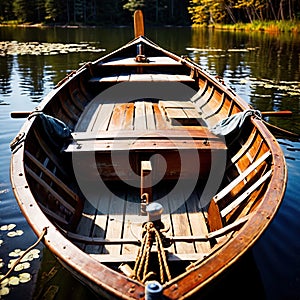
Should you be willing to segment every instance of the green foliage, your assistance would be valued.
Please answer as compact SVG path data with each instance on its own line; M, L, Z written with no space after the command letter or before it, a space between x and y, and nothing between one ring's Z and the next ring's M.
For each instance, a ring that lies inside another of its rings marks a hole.
M91 25L128 25L128 21L135 10L140 8L144 12L145 22L156 25L189 25L190 23L197 24L211 25L235 23L253 23L259 20L260 22L269 21L295 21L300 19L300 4L299 0L0 0L0 22L8 24L16 20L22 23L43 23Z
M129 10L130 12L134 12L136 10L141 9L143 10L145 6L145 1L143 0L130 0L122 6L124 7L122 8Z
M239 0L235 1L231 0L219 0L215 1L209 0L190 0L188 8L193 24L205 24L224 23L222 22L231 23L229 22L237 23L241 22L244 23L248 22L252 23L257 20L261 21L282 20L294 20L299 17L300 7L300 3L296 0L278 0L274 1L268 0Z
M225 2L222 0L190 0L190 4L189 11L192 16L191 18L194 24L206 24L221 23L224 19L226 15L225 12Z

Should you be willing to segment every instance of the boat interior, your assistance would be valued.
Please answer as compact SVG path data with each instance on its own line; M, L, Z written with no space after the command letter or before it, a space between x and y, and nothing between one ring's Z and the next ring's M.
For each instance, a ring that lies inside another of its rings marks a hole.
M229 241L245 223L260 203L272 172L271 154L267 142L249 118L239 134L225 139L210 132L210 128L223 119L244 110L227 90L198 69L186 58L180 58L160 49L147 40L142 42L137 39L131 46L127 45L114 53L95 62L87 64L74 74L72 80L59 84L52 100L45 105L43 112L64 122L72 130L72 138L65 142L64 149L57 149L34 120L25 147L25 169L29 186L40 207L51 220L58 225L64 235L96 260L128 275L134 270L137 258L145 236L145 225L151 219L160 233L149 254L153 262L149 271L154 277L159 277L159 269L165 258L160 256L161 250L165 253L172 279L186 269L200 263L217 249ZM168 82L172 85L180 83L197 93L195 100L154 98L122 99L115 101L103 97L105 91L120 83ZM147 209L148 204L160 202L161 206L152 214ZM207 191L207 185L215 180L215 189ZM217 166L211 166L217 157ZM142 50L137 56L137 48Z

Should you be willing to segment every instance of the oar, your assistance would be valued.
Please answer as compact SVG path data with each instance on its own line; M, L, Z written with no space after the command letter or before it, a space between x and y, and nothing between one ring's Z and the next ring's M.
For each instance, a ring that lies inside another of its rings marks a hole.
M26 118L30 115L31 111L14 111L10 113L11 117L12 118Z
M265 111L261 112L262 116L276 116L280 117L285 116L290 116L292 115L292 111L286 110L282 110L284 111Z
M289 131L284 129L271 124L263 120L264 123L268 128L274 135L278 134L282 136L287 137L299 139L300 137L300 135Z
M136 38L140 36L144 36L144 25L143 14L141 10L136 10L134 14L134 34Z

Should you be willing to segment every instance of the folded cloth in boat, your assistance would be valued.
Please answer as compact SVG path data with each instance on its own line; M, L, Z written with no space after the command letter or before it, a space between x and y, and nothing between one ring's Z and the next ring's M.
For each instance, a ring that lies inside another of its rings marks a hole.
M68 126L62 121L49 115L47 115L41 112L35 112L29 117L36 116L37 120L41 126L37 127L41 129L46 136L48 141L54 146L58 149L61 150L65 143L65 141L72 138L71 133L72 132Z
M251 116L257 117L258 118L262 118L261 112L257 110L249 109L238 113L237 113L226 118L217 123L216 125L211 128L210 129L211 132L216 135L227 136L232 133L239 132L242 128L245 123L246 119Z

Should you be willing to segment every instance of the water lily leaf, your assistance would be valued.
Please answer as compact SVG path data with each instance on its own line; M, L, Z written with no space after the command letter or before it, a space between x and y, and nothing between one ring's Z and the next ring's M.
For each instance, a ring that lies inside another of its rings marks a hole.
M16 259L11 259L8 264L8 268L11 268L13 264L18 260Z
M1 268L6 264L4 263L2 258L0 258L0 268Z
M9 294L9 288L7 287L1 287L0 290L0 296L4 296Z
M20 283L25 283L31 280L31 274L27 273L23 273L19 274L19 279Z
M21 282L20 281L19 277L13 276L9 278L9 285L17 285Z
M17 230L15 231L11 231L7 233L7 236L10 237L21 236L24 232L21 230Z
M2 287L6 286L9 282L9 280L10 279L6 278L1 282L1 287ZM1 280L4 276L5 275L1 275L0 279L1 277Z
M13 257L18 257L20 256L25 252L20 249L16 249L8 254L10 255L8 256Z
M9 237L13 237L17 236L16 232L14 231L7 233L8 238Z
M30 263L26 262L22 263L21 263L17 265L14 269L14 270L18 272L19 271L26 269L28 269L30 267Z
M6 225L2 225L0 228L1 231L5 231L14 229L16 226L16 224L10 224Z
M10 224L7 226L7 230L11 230L15 228L16 226L16 224Z

